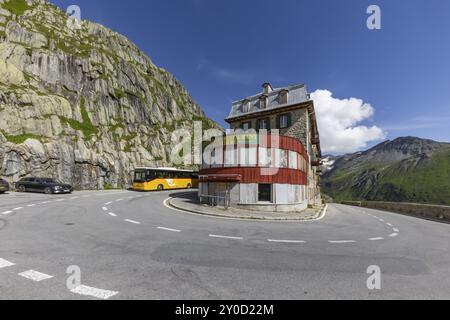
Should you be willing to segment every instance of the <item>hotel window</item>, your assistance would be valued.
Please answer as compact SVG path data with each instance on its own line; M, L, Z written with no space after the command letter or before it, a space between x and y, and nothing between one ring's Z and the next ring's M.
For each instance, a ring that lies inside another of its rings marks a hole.
M284 90L280 92L279 97L279 104L282 105L287 104L288 102L288 91L286 90Z
M298 162L297 153L292 151L289 151L289 168L292 169L298 169Z
M275 149L275 167L278 168L287 168L288 166L288 159L287 150L279 149Z
M239 150L240 156L240 163L239 161L240 166L245 167L255 167L257 164L257 149L254 147L246 148L248 147L240 147L240 152Z
M262 119L258 120L258 129L261 130L270 130L270 119L268 118L264 119Z
M259 150L259 166L262 167L273 167L272 156L272 151L273 149L262 147L260 147Z
M242 122L241 128L246 131L250 129L251 129L251 122L244 122L243 124Z
M278 116L277 120L278 124L278 129L284 129L290 127L291 123L291 115L289 114L286 114Z
M248 113L250 110L250 101L246 100L245 99L242 103L241 109L242 113Z
M270 184L259 184L258 187L258 201L261 202L267 202L272 203L272 185Z
M268 97L265 95L264 95L260 97L260 109L266 109L267 107L268 101Z

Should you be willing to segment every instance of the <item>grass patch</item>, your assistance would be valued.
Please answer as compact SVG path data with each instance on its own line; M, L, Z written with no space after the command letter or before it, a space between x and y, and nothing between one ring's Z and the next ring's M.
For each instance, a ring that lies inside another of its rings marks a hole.
M10 135L3 131L1 131L1 132L8 142L18 145L23 143L28 139L32 139L37 140L41 142L43 141L43 137L41 136L26 133L18 135Z
M80 122L78 121L73 119L69 119L64 117L59 117L61 121L62 122L69 125L73 130L80 131L82 132L86 140L91 140L93 136L97 135L99 132L98 128L92 124L91 119L90 121L89 115L85 107L85 101L83 97L80 102L80 108L82 119L84 121Z
M15 15L20 16L27 10L31 8L27 3L25 0L10 0L2 4L2 7Z

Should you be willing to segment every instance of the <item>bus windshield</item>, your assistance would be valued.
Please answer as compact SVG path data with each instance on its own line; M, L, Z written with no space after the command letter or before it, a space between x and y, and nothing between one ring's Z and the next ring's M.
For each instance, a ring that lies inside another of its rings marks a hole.
M144 171L136 171L135 173L134 182L146 182L146 172Z

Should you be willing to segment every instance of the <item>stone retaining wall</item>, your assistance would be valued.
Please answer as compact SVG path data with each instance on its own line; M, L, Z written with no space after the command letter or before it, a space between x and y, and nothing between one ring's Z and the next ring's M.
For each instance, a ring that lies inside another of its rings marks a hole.
M389 211L412 216L427 219L443 222L450 223L450 206L430 205L424 204L404 203L386 202L364 201L343 201L342 204L369 208Z

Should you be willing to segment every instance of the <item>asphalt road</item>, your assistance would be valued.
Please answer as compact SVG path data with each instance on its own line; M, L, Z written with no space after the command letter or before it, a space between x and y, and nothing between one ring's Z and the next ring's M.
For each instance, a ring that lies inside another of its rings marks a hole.
M0 196L0 299L263 299L450 299L450 225L374 210L336 205L330 205L324 218L314 222L271 222L230 220L184 213L165 207L164 200L179 192L139 193L124 191L78 192L71 195L51 195L10 193ZM381 271L381 290L367 289L367 268L373 265L379 266ZM77 266L81 272L81 282L66 281L71 275L66 272L69 266Z

